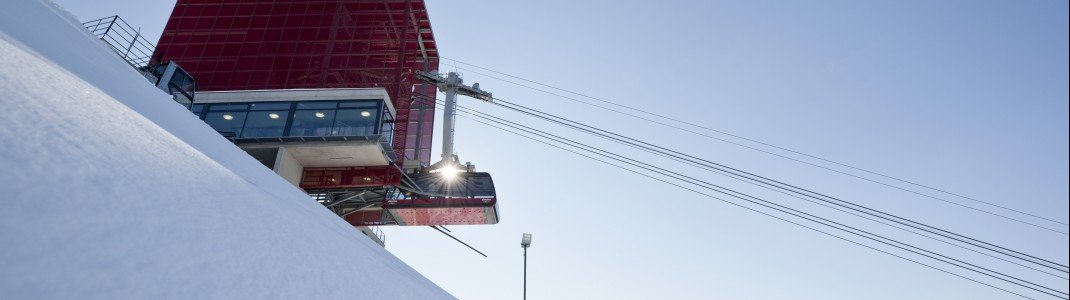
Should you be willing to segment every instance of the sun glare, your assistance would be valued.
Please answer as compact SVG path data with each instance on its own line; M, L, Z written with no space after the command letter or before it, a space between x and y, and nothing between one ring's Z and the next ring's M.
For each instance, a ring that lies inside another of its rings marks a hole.
M447 179L451 179L455 177L459 171L459 170L454 167L450 166L448 166L440 169L439 169L441 176L442 176Z

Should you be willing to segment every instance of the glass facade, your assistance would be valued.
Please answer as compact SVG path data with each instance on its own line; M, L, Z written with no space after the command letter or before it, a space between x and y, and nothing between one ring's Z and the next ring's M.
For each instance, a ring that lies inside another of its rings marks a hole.
M361 136L382 135L392 143L393 129L393 119L381 100L340 100L336 101L290 101L268 102L194 104L192 112L225 136L236 138L291 137Z

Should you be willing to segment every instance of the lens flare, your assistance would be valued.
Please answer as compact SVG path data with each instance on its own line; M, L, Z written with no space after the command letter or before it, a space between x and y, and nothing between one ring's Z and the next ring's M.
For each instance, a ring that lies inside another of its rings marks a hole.
M451 166L447 166L440 169L439 168L439 172L444 178L449 179L455 178L458 172L459 174L459 170Z

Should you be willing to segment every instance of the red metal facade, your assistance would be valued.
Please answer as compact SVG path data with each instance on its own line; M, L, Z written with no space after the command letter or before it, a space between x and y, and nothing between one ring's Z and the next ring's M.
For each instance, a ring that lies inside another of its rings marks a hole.
M375 167L338 167L316 168L304 168L300 187L304 189L323 189L354 188L388 186L394 186L400 184L403 175L394 167L390 166L379 166Z
M463 225L494 224L498 223L496 198L419 198L415 199L390 199L383 205L383 209L388 210L401 225L409 226L432 225Z
M153 57L157 61L175 61L196 78L200 89L208 91L227 90L314 88L351 88L384 87L391 97L397 111L393 149L407 159L420 159L426 164L430 163L435 106L427 101L413 101L415 94L433 98L437 87L419 82L413 76L415 70L438 70L439 58L426 8L422 0L286 0L263 1L237 0L179 0L164 30Z

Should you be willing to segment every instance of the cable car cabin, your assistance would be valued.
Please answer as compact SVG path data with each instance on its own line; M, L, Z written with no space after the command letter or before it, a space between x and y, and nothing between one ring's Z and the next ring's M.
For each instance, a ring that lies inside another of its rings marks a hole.
M385 211L389 212L398 225L407 226L430 225L457 225L496 224L499 220L495 190L490 174L481 172L460 172L455 174L429 173L422 173L412 178L412 187L405 187L412 195L408 197L385 200L382 206Z

